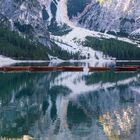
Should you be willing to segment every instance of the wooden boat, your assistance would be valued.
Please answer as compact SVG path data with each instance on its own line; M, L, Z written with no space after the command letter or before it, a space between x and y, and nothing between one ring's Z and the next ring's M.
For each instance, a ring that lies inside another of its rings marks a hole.
M66 66L62 67L63 72L64 71L73 72L82 72L83 71L83 67L78 67L74 66L76 67L72 66Z
M125 71L137 71L138 69L138 67L136 66L126 66L124 67L117 67L116 66L115 71L120 71L118 72Z
M137 66L137 69L140 70L140 66Z
M61 67L44 67L46 66L41 67L37 66L39 67L33 67L33 66L29 68L29 71L34 72L44 72L57 71L62 71L64 69Z
M89 67L89 72L101 72L110 71L111 69L112 68L104 67Z
M4 70L4 68L2 67L0 67L0 72L3 72Z
M24 72L29 71L29 67L4 67L3 70L5 72Z
M59 71L64 71L75 72L79 72L83 71L83 67L54 67L40 66L22 66L24 67L20 66L22 67L14 66L16 67L6 67L0 68L0 71L3 72L3 71L6 72L44 72Z

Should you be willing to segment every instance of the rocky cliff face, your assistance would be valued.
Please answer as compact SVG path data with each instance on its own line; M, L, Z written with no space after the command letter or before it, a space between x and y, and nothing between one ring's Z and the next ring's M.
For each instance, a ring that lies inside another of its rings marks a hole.
M10 27L10 23L8 19L9 18L7 18L1 14L0 15L0 27L5 28L9 28Z
M76 0L78 1L72 0L63 0L63 2L67 4L68 15L70 19L74 19L77 23L81 25L85 28L92 30L104 32L109 32L120 33L123 35L128 35L130 34L139 28L140 28L140 14L139 16L140 11L139 7L140 5L140 1L138 0ZM49 35L47 29L47 25L52 21L54 22L56 16L56 11L58 11L58 5L59 1L57 0L54 1L50 0L1 0L0 3L0 10L1 16L7 18L8 20L11 24L10 28L14 30L17 30L22 33L27 35L35 40L39 40L42 44L47 45L49 44Z
M139 7L140 5L140 1L138 0L93 0L92 2L88 0L85 0L84 3L84 7L81 13L78 13L80 12L75 9L75 11L77 11L77 19L79 24L86 28L97 31L108 32L119 32L124 34L129 34L140 27L140 11ZM72 2L75 0L69 0L69 2L72 1ZM73 16L75 16L74 13Z
M43 2L40 0L1 0L0 3L0 10L1 16L6 18L10 23L10 24L8 27L13 30L15 30L29 37L35 41L38 41L44 45L47 46L49 45L49 35L48 33L46 23L45 25L42 16Z

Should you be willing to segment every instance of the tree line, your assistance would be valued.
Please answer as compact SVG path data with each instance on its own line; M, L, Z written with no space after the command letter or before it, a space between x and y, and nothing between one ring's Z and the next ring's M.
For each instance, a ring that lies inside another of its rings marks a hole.
M88 36L87 35L86 40L83 44L85 45L83 46L88 46L98 51L101 51L105 54L103 55L108 55L116 58L120 60L140 60L140 49L136 44L132 44L127 42L120 41L115 39L102 39Z

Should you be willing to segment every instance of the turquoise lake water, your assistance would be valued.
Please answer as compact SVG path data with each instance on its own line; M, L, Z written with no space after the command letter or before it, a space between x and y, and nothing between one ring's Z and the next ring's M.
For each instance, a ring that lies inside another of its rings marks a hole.
M36 140L139 140L140 134L140 72L130 73L125 73L105 72L101 73L73 72L49 72L47 73L0 73L0 134L1 138L21 138L25 135L28 135L32 137Z

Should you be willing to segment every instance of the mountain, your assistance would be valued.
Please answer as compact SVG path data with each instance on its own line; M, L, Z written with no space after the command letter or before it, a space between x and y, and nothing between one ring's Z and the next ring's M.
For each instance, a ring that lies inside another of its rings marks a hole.
M56 0L49 3L50 6L46 7L46 12L49 11L48 17L49 21L49 28L51 32L51 38L59 45L63 48L71 52L78 50L80 54L85 56L87 58L91 58L97 60L108 59L108 55L115 58L120 59L140 59L138 58L140 52L136 40L130 40L135 38L131 36L131 33L139 28L140 23L138 18L139 14L138 6L140 5L139 1L124 1L120 0L116 1L112 1L106 0L107 1L92 0L94 1L88 0L59 0L61 1ZM92 37L90 41L86 37ZM91 41L95 38L96 42ZM87 45L87 41L91 43ZM114 13L114 8L116 10ZM58 33L57 30L55 30L58 29Z
M4 16L10 21L11 25L11 27L9 27L13 30L16 30L22 33L27 35L27 36L31 37L35 40L37 40L43 44L44 45L48 45L49 43L49 34L47 30L47 26L43 23L42 16L42 12L41 14L42 8L42 7L41 3L36 0L18 0L20 1L14 0L1 0L0 3L0 13Z
M11 57L15 59L43 59L48 60L48 54L47 49L42 47L42 46L46 46L50 47L49 31L48 33L47 28L47 27L43 22L41 14L42 7L38 1L30 0L18 0L20 1L14 0L0 0L0 26L1 24L0 33L0 54L6 56ZM41 43L41 45L38 44Z
M138 36L134 33L140 28L139 15L140 11L139 8L140 2L137 0L100 0L37 0L0 0L0 21L1 27L10 31L18 33L19 37L25 38L32 42L34 46L38 45L38 48L43 47L47 49L43 50L50 58L71 59L91 59L98 60L111 59L112 56L118 59L123 57L119 57L115 54L121 53L117 50L113 56L107 51L108 49L104 52L102 47L92 47L96 44L88 44L94 41L88 40L90 36L93 39L105 41L106 40L112 42L112 39L115 40L115 45L126 49L126 53L125 51L120 55L127 56L122 59L129 59L128 55L124 54L125 53L129 54L133 49L123 47L128 45L134 48L133 55L137 49L137 54L139 51L137 48L138 42L134 40L138 40ZM10 54L6 56L8 56L16 58L15 54L11 56ZM3 49L0 53L4 55L8 52L2 53ZM139 57L131 57L134 59L139 59ZM22 59L27 56L23 55ZM38 56L33 59L38 59Z
M84 27L93 30L104 32L112 32L119 33L123 35L128 35L135 30L139 28L140 28L140 15L139 17L140 11L139 7L140 5L140 1L138 0L91 0L93 1L86 5L83 11L77 16L78 23L82 25ZM89 0L86 1L89 2Z

